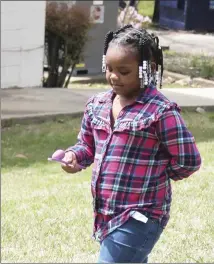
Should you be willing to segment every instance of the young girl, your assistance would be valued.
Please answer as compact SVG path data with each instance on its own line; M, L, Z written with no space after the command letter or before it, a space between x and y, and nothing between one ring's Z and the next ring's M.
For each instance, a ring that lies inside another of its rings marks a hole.
M106 71L106 78L112 89L91 98L87 103L77 144L67 149L63 160L70 164L61 166L67 173L74 173L94 163L91 187L94 209L94 238L100 242L100 250L99 263L132 263L147 262L149 254L160 236L168 221L171 201L171 179L175 181L188 177L200 168L201 158L192 135L188 130L180 114L180 109L175 103L171 102L161 93L155 87L158 81L158 67L161 66L160 85L162 84L163 64L163 58L158 38L153 35L148 34L146 30L136 30L130 24L114 32L110 32L106 35L104 48L103 65L103 71Z

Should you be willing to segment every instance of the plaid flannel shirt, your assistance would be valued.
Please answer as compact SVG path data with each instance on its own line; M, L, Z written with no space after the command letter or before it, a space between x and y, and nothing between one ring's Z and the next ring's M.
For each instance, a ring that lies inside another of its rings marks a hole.
M81 130L78 136L78 141L76 145L67 149L72 151L76 154L77 160L82 166L89 166L94 163L92 175L91 188L93 198L94 210L94 228L93 237L101 242L108 234L127 221L135 211L148 215L153 218L158 219L162 224L164 228L168 222L171 199L171 190L170 179L175 180L181 180L189 176L199 169L201 164L201 158L193 136L188 130L180 114L180 109L175 103L171 102L161 93L155 87L151 86L141 93L133 104L125 107L120 113L112 130L111 125L111 114L113 98L114 94L112 90L97 95L91 98L86 105L84 116L82 121Z

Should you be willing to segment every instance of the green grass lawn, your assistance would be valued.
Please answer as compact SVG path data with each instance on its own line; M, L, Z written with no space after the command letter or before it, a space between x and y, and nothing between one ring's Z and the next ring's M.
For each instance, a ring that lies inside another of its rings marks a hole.
M169 71L179 73L193 77L199 77L207 79L214 80L214 57L205 55L195 55L188 53L181 53L172 51L168 50L170 51L164 51L164 68Z
M139 14L143 15L144 16L148 16L152 19L153 14L154 10L154 2L156 1L152 0L140 0L138 4L138 10Z
M58 148L64 148L75 143L80 124L80 119L70 120L65 118L63 122L49 122L37 125L21 125L2 130L2 186L1 251L2 263L56 263L77 263L96 262L99 249L99 245L91 239L93 217L91 202L90 186L91 168L74 175L70 175L63 172L58 164L48 162L46 158ZM203 165L201 170L188 179L178 182L173 182L173 201L170 222L150 257L150 262L169 263L205 263L212 262L214 258L214 230L213 226L214 212L213 208L214 192L213 180L214 176L214 115L210 113L203 115L195 113L183 113L186 123L195 137L203 159Z

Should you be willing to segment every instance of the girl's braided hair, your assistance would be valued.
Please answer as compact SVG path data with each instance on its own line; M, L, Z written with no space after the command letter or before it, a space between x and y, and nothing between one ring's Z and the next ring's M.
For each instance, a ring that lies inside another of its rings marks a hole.
M154 62L155 62L156 66L156 72L158 72L158 67L160 64L161 68L161 72L160 87L162 86L163 66L163 55L161 47L159 45L159 38L153 34L149 34L145 29L139 29L141 30L136 29L131 25L127 25L123 27L114 32L110 31L107 33L105 38L104 45L104 56L106 55L109 45L113 45L115 44L129 47L132 51L137 53L138 55L139 53L139 66L142 66L143 61Z

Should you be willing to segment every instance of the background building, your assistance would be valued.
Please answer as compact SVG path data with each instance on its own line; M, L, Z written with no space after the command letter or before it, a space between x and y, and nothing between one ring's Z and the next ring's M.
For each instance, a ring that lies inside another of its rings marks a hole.
M2 1L1 10L1 36L2 40L1 45L1 88L22 87L37 87L42 86L43 70L46 59L44 55L45 19L46 1ZM91 15L95 18L93 27L89 32L89 38L84 51L83 60L75 69L73 75L88 74L92 75L101 73L101 66L103 51L103 46L105 34L110 30L115 30L117 27L117 21L119 1L115 0L116 1L64 1L71 5L83 5L89 7L91 11Z
M44 48L45 17L46 1L1 1L1 88L16 87L37 87L42 85L43 70Z
M93 26L89 32L89 40L86 45L84 53L84 58L83 63L76 67L73 74L75 75L84 74L88 74L92 75L94 74L98 74L102 72L102 59L104 44L104 40L106 33L110 30L116 30L117 26L117 22L119 2L118 0L113 1L76 1L76 5L85 5L91 9L91 13L94 18L97 18ZM96 10L97 7L97 12Z
M174 29L188 30L203 31L214 32L214 0L170 0L164 1L166 0L160 0L160 6L159 25Z

